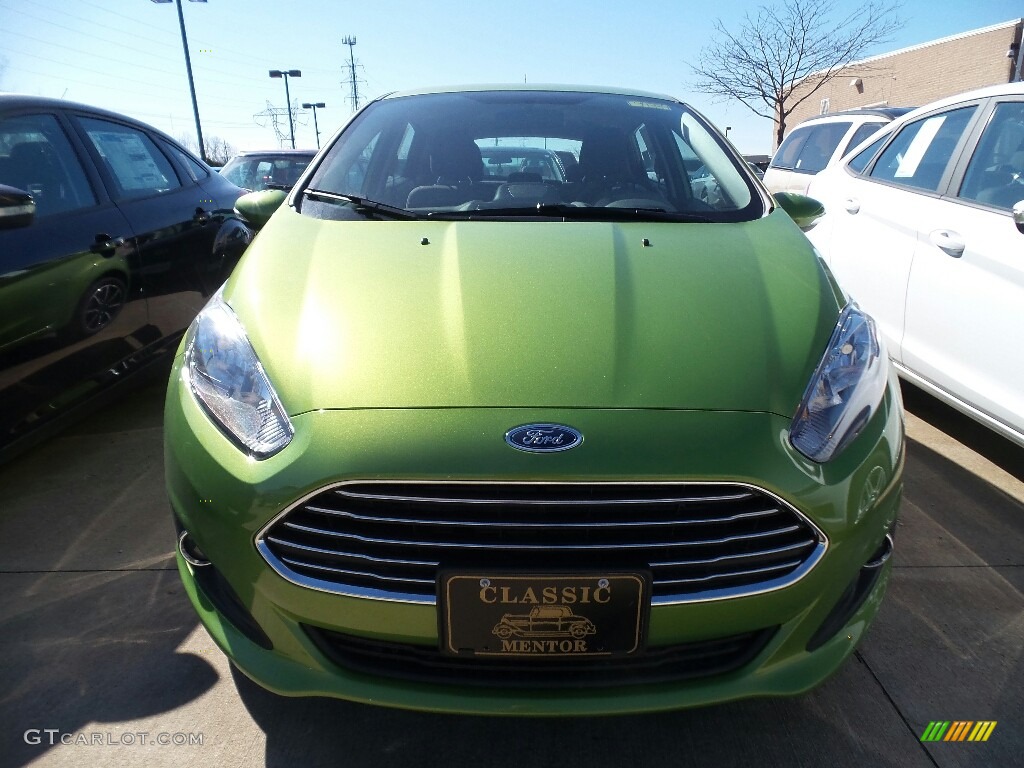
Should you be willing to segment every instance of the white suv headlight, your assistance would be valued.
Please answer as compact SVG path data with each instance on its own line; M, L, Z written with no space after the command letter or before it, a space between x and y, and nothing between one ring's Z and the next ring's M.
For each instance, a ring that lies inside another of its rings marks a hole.
M815 372L791 425L790 441L799 452L816 462L828 462L851 442L868 422L880 403L888 379L888 360L873 319L851 302L842 312L823 358Z
M294 430L238 319L218 292L200 313L190 328L183 370L192 392L214 422L244 450L260 460L281 451L291 440Z

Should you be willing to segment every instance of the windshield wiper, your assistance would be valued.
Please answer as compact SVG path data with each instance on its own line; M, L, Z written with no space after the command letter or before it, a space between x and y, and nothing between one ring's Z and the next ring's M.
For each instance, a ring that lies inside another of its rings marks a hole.
M579 206L557 203L538 203L534 206L525 206L444 211L427 213L425 219L451 220L505 218L515 217L528 218L533 217L560 218L569 220L620 221L650 221L704 223L709 223L712 219L696 214L675 212L659 207L599 207Z
M413 220L421 218L419 215L405 209L351 195L308 188L302 191L303 196L320 202L344 205L351 205L354 212L369 218L377 215L389 218Z

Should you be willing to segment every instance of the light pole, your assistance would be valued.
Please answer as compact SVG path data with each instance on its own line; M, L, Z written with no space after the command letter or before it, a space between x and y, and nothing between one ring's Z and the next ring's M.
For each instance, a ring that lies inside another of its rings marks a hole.
M268 75L272 78L284 78L290 130L292 149L295 149L294 127L293 122L288 81L288 77L301 77L301 70L270 70Z
M732 127L730 126L726 126L725 131L725 137L728 138L729 132L730 131Z
M195 121L200 156L205 162L209 162L206 155L197 102L189 51L182 10L181 0L176 0L187 73ZM160 4L169 3L173 0L150 0L155 3ZM190 2L206 2L206 0L190 0Z
M320 148L318 124L317 123L316 110L319 108L325 108L325 103L321 102L316 103L304 103L301 105L303 109L312 109L313 113L315 130L318 150Z

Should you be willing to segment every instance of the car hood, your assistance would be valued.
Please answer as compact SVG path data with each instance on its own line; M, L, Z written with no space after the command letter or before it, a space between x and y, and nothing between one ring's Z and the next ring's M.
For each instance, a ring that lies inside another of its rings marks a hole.
M323 221L282 207L257 237L227 284L224 296L237 314L287 411L292 415L318 409L475 407L578 408L653 408L760 411L793 414L834 328L841 302L806 239L781 210L754 222L728 224L499 221Z

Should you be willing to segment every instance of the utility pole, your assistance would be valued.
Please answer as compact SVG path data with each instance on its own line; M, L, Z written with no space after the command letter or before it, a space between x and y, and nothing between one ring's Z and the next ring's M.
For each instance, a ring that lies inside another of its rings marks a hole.
M202 132L196 94L183 14L181 0L176 0L177 9L188 80L197 134L199 154L203 161L209 163L209 158L207 157L204 138ZM173 0L150 0L156 4L169 3ZM206 2L206 0L189 0L193 2Z
M315 103L304 103L301 105L303 109L312 109L317 143L317 148L320 149L319 132L316 114L317 108L325 108L326 104L323 102L319 102Z
M350 50L350 62L349 66L350 70L351 88L351 99L353 106L353 112L358 111L359 105L358 89L356 71L356 66L354 60L354 47L357 42L356 37L352 36L346 36L342 41L343 44L349 46Z
M270 70L268 75L272 78L283 78L285 82L287 106L291 139L291 148L295 149L294 123L293 122L289 88L288 81L288 77L301 77L301 70Z

